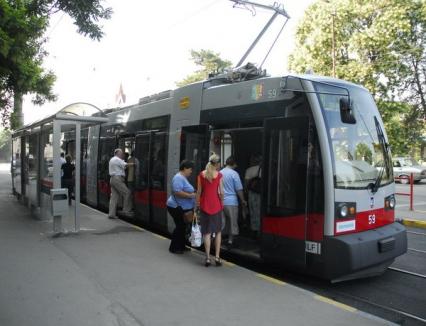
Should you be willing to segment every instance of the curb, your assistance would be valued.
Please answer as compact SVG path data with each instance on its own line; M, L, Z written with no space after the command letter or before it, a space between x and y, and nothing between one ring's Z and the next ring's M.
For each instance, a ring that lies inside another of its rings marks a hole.
M426 229L426 221L411 219L407 218L403 218L401 221L403 225L413 227L419 228L423 228Z

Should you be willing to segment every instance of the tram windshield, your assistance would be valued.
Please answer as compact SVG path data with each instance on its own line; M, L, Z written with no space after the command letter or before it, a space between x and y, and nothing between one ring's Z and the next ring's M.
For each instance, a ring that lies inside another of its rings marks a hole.
M384 141L381 136L376 127L374 116L379 116L378 110L372 97L367 91L355 86L343 86L349 90L352 111L357 122L353 124L342 122L340 111L340 99L343 97L347 98L347 94L346 90L338 87L316 83L316 88L329 135L334 164L335 188L365 188L378 183L374 186L379 187L393 181L393 173L386 162L390 162L390 154L383 145Z

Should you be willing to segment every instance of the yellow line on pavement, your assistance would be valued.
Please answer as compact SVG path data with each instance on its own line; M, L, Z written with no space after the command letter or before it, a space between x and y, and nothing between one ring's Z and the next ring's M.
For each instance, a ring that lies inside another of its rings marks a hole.
M138 226L133 225L133 229L134 228L141 231L146 231L144 229Z
M426 228L426 221L418 220L413 219L403 218L403 224L406 226L421 228Z
M167 238L163 236L153 233L152 232L153 236L154 236L160 239L167 240Z
M267 276L263 274L256 274L256 276L265 280L272 283L279 285L286 285L286 283L277 279Z
M222 260L224 265L228 266L229 267L233 267L236 265L233 263L228 261Z
M357 309L352 307L345 304L343 304L333 300L320 295L315 295L314 298L320 301L330 304L347 311L352 312L356 312L357 310Z

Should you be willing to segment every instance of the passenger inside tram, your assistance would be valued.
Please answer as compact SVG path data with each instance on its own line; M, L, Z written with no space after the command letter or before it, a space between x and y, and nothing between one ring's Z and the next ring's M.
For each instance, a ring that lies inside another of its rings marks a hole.
M247 189L250 180L254 179L260 179L261 175L260 167L262 158L260 154L262 151L262 133L260 128L248 128L246 129L237 129L217 130L212 133L210 143L210 150L219 154L222 160L221 166L225 168L225 160L231 155L238 164L235 169L243 183L245 200L248 202L248 207L243 205L239 200L238 219L239 236L233 240L232 250L244 251L246 253L259 254L260 207L260 194ZM223 233L225 239L224 243L228 243L230 238L228 232L231 228L225 225ZM258 187L260 186L260 181Z

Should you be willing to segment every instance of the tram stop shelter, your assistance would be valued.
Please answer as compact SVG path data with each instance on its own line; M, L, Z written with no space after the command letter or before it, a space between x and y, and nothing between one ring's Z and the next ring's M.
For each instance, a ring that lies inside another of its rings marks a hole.
M108 117L98 108L91 104L79 102L71 104L63 108L53 115L26 126L14 132L12 136L12 149L13 153L12 168L12 179L14 192L32 211L39 219L48 219L53 218L54 231L62 232L61 218L52 216L52 210L51 189L61 189L61 153L71 154L72 160L75 164L74 177L74 196L75 202L74 209L68 207L65 219L74 215L74 232L80 232L80 198L82 182L81 173L85 158L81 157L83 151L88 156L87 141L89 127L109 121Z

